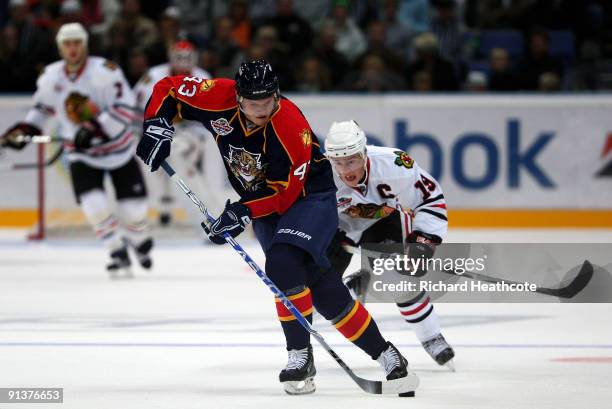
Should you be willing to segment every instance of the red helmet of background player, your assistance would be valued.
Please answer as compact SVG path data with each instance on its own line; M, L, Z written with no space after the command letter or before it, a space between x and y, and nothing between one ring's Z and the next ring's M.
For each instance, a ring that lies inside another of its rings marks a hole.
M169 60L173 71L177 74L190 74L193 68L195 67L197 59L197 53L194 46L190 41L182 40L175 43L169 51Z

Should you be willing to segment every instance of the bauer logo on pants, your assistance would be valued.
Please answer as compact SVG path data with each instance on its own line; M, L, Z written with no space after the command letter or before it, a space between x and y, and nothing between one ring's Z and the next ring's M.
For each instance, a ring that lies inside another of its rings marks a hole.
M298 237L304 238L307 240L311 240L311 236L303 232L291 229L279 229L277 233L278 234L287 234L294 235Z

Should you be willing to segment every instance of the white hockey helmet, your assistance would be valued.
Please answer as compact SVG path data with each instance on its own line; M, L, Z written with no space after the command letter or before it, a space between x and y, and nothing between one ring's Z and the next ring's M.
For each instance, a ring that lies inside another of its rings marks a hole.
M82 40L83 44L87 47L88 38L88 34L84 27L79 23L67 23L62 25L58 31L56 37L56 41L59 48L65 40Z
M331 158L342 158L351 156L360 153L365 159L366 153L366 146L367 140L364 132L354 120L333 122L328 132L325 142L326 157Z

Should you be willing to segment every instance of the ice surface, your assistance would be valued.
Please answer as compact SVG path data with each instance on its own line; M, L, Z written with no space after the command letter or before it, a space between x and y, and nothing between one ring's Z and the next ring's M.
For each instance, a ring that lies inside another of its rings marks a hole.
M308 408L509 408L608 408L612 399L610 380L612 373L612 307L607 304L436 304L447 339L456 347L456 374L439 367L428 357L392 304L367 305L385 335L403 351L422 381L416 398L370 396L360 391L329 356L315 343L317 393L297 398L285 395L276 377L285 363L284 341L269 291L230 248L203 246L191 241L162 241L154 253L155 267L150 274L137 269L135 280L110 282L102 268L108 255L92 241L55 241L38 244L24 244L14 239L0 242L0 387L64 387L64 405L0 404L0 408L155 408L259 408L263 407ZM578 241L612 242L612 232L551 232L529 233L514 231L451 232L451 240L500 241ZM348 342L320 318L314 324L348 364L360 375L375 378L383 376L377 364ZM250 243L246 248L263 265L263 257L256 245ZM587 357L596 362L559 362L555 359Z

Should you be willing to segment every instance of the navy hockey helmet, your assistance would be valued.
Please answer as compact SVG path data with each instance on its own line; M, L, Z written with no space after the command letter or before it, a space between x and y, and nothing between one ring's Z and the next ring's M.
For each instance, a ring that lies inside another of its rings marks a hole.
M239 97L255 100L266 98L270 96L278 95L279 91L279 83L278 78L269 63L263 59L242 63L235 77L236 83L236 90Z

